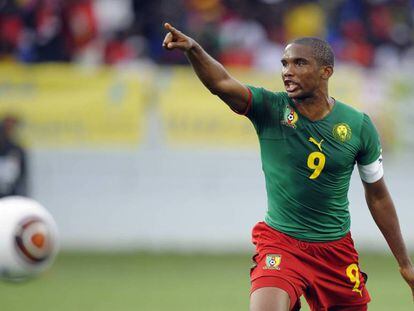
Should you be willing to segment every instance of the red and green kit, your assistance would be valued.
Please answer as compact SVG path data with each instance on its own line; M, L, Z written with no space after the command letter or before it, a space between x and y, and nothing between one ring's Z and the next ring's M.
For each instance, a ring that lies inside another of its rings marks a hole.
M369 294L365 286L366 278L359 268L358 257L350 233L350 222L348 192L351 175L356 163L362 180L368 183L376 182L383 176L381 148L377 131L367 115L336 100L330 113L320 120L313 121L300 114L294 102L283 92L277 93L249 86L250 95L248 108L245 114L252 122L256 130L260 143L262 165L265 176L268 204L265 222L258 223L253 230L252 241L256 248L256 252L253 258L255 264L251 271L252 292L263 287L277 287L287 292L290 298L290 310L300 310L300 297L304 294L312 310L332 310L337 307L341 310L365 311L370 300Z
M381 147L378 134L369 116L336 100L331 112L323 120L311 121L297 111L295 104L284 92L277 93L249 86L250 95L249 108L246 115L252 122L259 138L263 171L265 176L268 204L268 208L265 221L269 226L298 239L306 241L329 241L336 240L346 235L350 229L349 201L347 196L352 172L355 164L359 167L361 178L367 182L374 182L382 177L382 168Z

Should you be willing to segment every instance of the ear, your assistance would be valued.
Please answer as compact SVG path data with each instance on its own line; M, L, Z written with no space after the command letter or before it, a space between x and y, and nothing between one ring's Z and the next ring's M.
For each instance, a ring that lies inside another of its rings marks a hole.
M333 72L333 67L331 66L321 66L321 78L325 80L327 80L332 76Z

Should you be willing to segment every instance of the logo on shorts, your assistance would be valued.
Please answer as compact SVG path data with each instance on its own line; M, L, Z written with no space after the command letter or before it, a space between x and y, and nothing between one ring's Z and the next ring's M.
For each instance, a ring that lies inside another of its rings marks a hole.
M287 105L284 112L283 119L281 120L281 124L295 129L297 126L296 127L296 123L298 120L298 115L291 106Z
M278 254L269 254L267 255L266 256L266 266L262 268L265 269L276 270L280 270L280 268L279 266L281 262L281 258L282 256Z

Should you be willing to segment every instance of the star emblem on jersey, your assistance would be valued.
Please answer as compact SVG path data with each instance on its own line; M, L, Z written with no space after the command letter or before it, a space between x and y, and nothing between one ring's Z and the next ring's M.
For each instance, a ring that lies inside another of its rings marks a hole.
M348 124L344 123L339 123L334 126L332 133L335 139L336 139L342 142L345 142L350 140L352 136L352 132L350 127Z
M282 256L278 254L267 254L266 257L266 266L263 267L263 269L276 270L280 270L279 264L280 266Z
M298 115L291 106L287 105L285 108L283 115L283 119L281 120L281 124L292 128L296 128L296 123L298 120Z

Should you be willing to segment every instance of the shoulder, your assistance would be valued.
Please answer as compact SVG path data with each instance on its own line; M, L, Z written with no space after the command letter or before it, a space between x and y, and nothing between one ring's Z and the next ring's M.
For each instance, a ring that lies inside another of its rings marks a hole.
M337 105L337 110L339 110L342 115L343 113L345 117L356 118L360 119L362 120L365 114L365 113L351 106L340 101L336 100L335 104Z
M336 111L335 124L333 127L333 134L338 136L340 134L339 132L345 128L350 134L355 142L357 142L360 149L367 149L367 145L371 144L376 145L379 140L378 132L373 122L369 116L365 113L355 108L345 104L337 101L337 107Z
M365 113L351 106L340 101L336 100L335 105L337 106L335 109L336 113L335 114L334 122L339 123L345 123L349 125L355 132L360 132L361 128L363 125L366 118L370 119Z
M362 144L362 137L364 132L366 132L366 128L370 126L367 124L371 122L367 114L351 106L337 100L336 99L335 106L335 112L330 120L332 128L332 133L335 138L343 142L349 141L352 144L360 148Z
M289 102L289 98L286 92L277 92L271 91L262 87L257 87L249 85L246 85L250 92L251 92L252 98L254 100L258 102L263 101L271 101L273 100Z
M257 87L246 85L250 92L249 97L249 107L247 111L246 116L258 127L264 124L278 124L280 121L280 115L285 107L289 105L289 98L286 92L273 92L261 87Z
M359 125L361 128L373 126L373 122L368 114L342 102L338 101L336 101L337 106L338 105L337 109L339 113L343 118L348 120L355 124L355 125Z
M281 107L288 106L290 103L290 98L286 92L276 92L268 90L262 87L254 87L247 85L250 93L249 105L251 105L252 110L262 111L263 112L275 114L277 111L281 110Z

